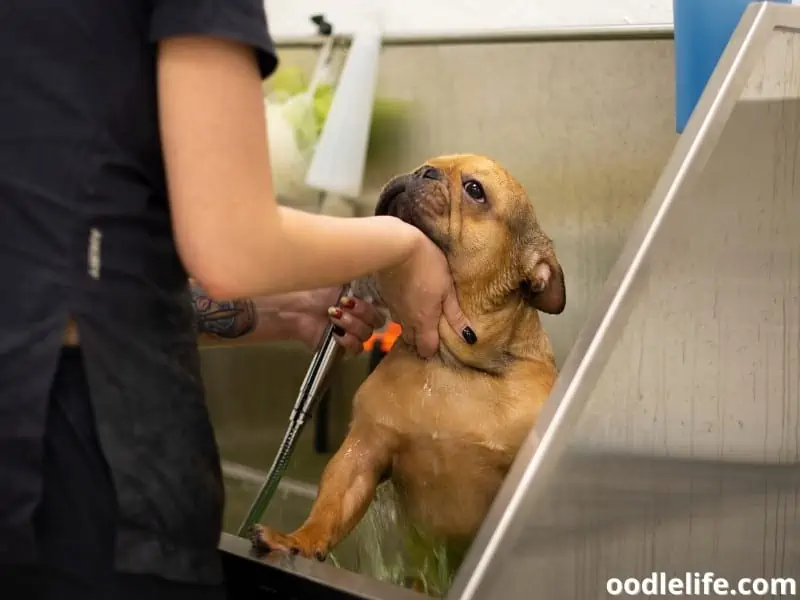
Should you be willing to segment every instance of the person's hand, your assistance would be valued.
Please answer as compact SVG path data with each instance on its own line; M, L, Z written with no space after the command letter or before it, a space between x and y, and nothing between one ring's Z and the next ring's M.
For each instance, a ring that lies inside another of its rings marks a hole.
M391 311L392 317L401 325L403 340L413 347L422 358L429 358L437 352L439 345L439 321L443 315L449 324L469 345L478 341L475 333L459 305L451 273L445 255L421 232L419 242L410 257L400 266L377 274L377 281L381 297Z
M334 337L339 345L343 347L349 356L358 355L363 349L363 345L372 335L374 330L383 326L386 318L371 304L358 298L344 297L337 303L340 287L308 291L304 302L303 315L299 321L300 337L309 348L313 349L317 347L328 324L334 323Z

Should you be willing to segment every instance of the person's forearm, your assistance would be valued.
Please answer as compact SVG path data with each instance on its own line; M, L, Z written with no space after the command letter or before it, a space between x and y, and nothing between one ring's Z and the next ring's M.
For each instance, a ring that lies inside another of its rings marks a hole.
M296 339L300 332L300 311L304 305L306 293L302 292L250 299L218 300L211 298L208 293L193 279L190 283L193 309L198 329L198 342L204 345L214 345L249 344L270 341L284 341Z
M254 228L231 240L219 240L217 260L221 261L217 268L218 276L206 286L214 297L246 297L269 296L298 290L342 285L347 282L400 264L407 259L420 241L422 234L415 228L393 217L341 218L312 214L280 206L275 223L265 224L262 234Z
M285 262L276 265L275 277L287 283L283 285L299 285L301 289L309 287L323 287L342 284L400 264L408 258L423 236L419 230L393 217L342 218L312 214L282 207L280 211L283 235L292 249ZM324 282L318 282L321 273L329 279ZM304 276L306 280L298 281L298 275Z

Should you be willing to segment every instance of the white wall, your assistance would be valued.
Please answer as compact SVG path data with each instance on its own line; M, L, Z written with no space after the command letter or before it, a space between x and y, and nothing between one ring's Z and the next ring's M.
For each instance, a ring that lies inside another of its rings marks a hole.
M265 0L272 33L277 38L288 38L315 34L315 27L309 22L309 16L316 13L324 13L340 33L351 33L366 10L378 13L384 24L386 35L443 34L473 33L505 29L522 29L560 27L622 25L663 25L672 23L672 0Z

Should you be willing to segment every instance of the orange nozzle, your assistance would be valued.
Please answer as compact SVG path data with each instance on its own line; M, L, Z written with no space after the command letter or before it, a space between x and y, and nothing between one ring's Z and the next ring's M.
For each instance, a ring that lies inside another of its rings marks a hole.
M374 348L376 343L378 344L382 352L387 353L401 334L402 330L401 326L398 324L390 321L383 331L374 333L363 345L365 351L369 352Z

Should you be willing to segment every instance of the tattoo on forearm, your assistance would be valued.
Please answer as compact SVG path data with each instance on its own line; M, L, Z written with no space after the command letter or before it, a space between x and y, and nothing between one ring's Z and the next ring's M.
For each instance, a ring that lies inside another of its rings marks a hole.
M225 339L235 339L249 334L257 327L257 314L254 301L248 300L230 300L220 301L213 299L196 283L192 282L191 287L192 303L195 314L199 332Z

